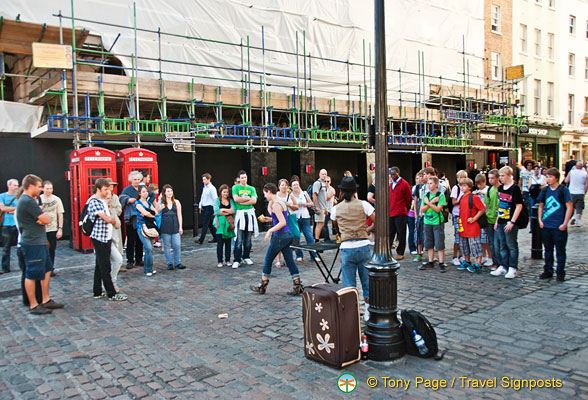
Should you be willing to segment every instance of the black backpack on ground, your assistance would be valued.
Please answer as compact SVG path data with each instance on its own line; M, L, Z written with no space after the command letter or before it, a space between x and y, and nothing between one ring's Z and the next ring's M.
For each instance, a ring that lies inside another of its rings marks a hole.
M89 200L84 206L81 213L79 225L80 225L82 233L86 236L90 236L93 230L95 222L95 220L93 221L88 214L88 206L90 202L92 199Z
M431 324L420 312L413 310L404 310L401 312L402 326L402 330L407 354L425 358L433 358L440 361L443 357L443 353L439 353L437 338L435 330ZM427 354L421 355L414 341L413 330L417 332L423 339L428 350Z

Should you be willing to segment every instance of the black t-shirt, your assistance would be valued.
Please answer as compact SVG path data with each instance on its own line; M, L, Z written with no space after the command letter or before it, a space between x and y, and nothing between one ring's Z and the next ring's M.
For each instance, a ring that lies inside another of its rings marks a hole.
M517 204L523 204L523 199L520 187L513 183L508 189L504 190L504 185L500 185L498 189L498 197L499 201L497 213L498 217L498 223L504 224L511 221L512 217L514 214Z
M368 193L373 193L375 196L375 190L376 190L374 185L372 184L370 184L368 188Z

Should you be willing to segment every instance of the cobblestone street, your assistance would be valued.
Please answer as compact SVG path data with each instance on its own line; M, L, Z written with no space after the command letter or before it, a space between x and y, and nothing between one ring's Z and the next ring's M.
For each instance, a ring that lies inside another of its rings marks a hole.
M360 362L340 371L309 361L304 358L301 297L291 298L285 294L291 284L287 268L275 269L265 297L252 293L247 286L259 279L265 247L262 236L254 240L253 266L236 269L216 267L216 248L214 244L195 245L189 231L183 238L182 261L188 269L167 271L161 249L155 249L155 264L159 272L149 279L137 268L119 274L119 284L130 300L118 303L92 298L93 254L83 255L70 249L67 242L60 242L57 254L58 276L51 281L51 296L67 307L47 316L31 316L20 299L20 272L13 256L12 273L0 276L0 399L100 399L105 398L128 399L144 398L165 399L245 398L252 399L340 399L351 397L378 399L392 396L406 398L588 398L588 250L584 228L571 228L568 244L567 278L564 284L536 279L542 270L542 262L530 259L530 234L519 232L521 255L519 278L509 280L484 273L474 274L451 267L445 275L436 270L419 271L411 255L400 263L398 308L421 310L434 324L441 347L447 350L441 362L408 356L390 363ZM563 388L519 389L501 387L502 377L530 379L562 379ZM324 281L306 253L300 271L305 286ZM349 395L338 391L337 378L344 372L352 373L358 380L357 389ZM415 378L455 380L453 387L436 390L416 385ZM498 388L463 387L460 376L479 380L497 377ZM383 377L412 380L408 389L385 387ZM376 388L369 388L365 381L372 376L380 380ZM453 235L446 226L448 248ZM228 319L218 319L220 313L228 313Z

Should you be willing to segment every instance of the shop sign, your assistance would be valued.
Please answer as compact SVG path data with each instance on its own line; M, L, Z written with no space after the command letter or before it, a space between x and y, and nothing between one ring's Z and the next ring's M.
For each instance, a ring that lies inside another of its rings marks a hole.
M501 156L499 159L499 163L502 164L508 164L508 156Z
M533 128L529 128L529 135L543 136L547 136L549 131L547 129Z
M584 117L581 121L582 124L587 125L588 125L588 117Z
M481 133L480 135L480 139L495 140L496 140L496 135L494 134L487 134Z

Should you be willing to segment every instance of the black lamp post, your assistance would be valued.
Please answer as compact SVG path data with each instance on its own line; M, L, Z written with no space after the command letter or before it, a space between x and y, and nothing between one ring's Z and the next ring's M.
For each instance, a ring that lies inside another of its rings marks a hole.
M376 181L376 238L373 256L367 266L368 270L370 291L369 300L370 319L367 323L366 334L369 347L368 358L377 361L387 361L401 357L405 352L402 334L397 316L397 278L399 266L397 261L391 255L389 240L388 195L388 170L387 125L385 23L384 0L375 0L375 74L376 78L375 121Z

